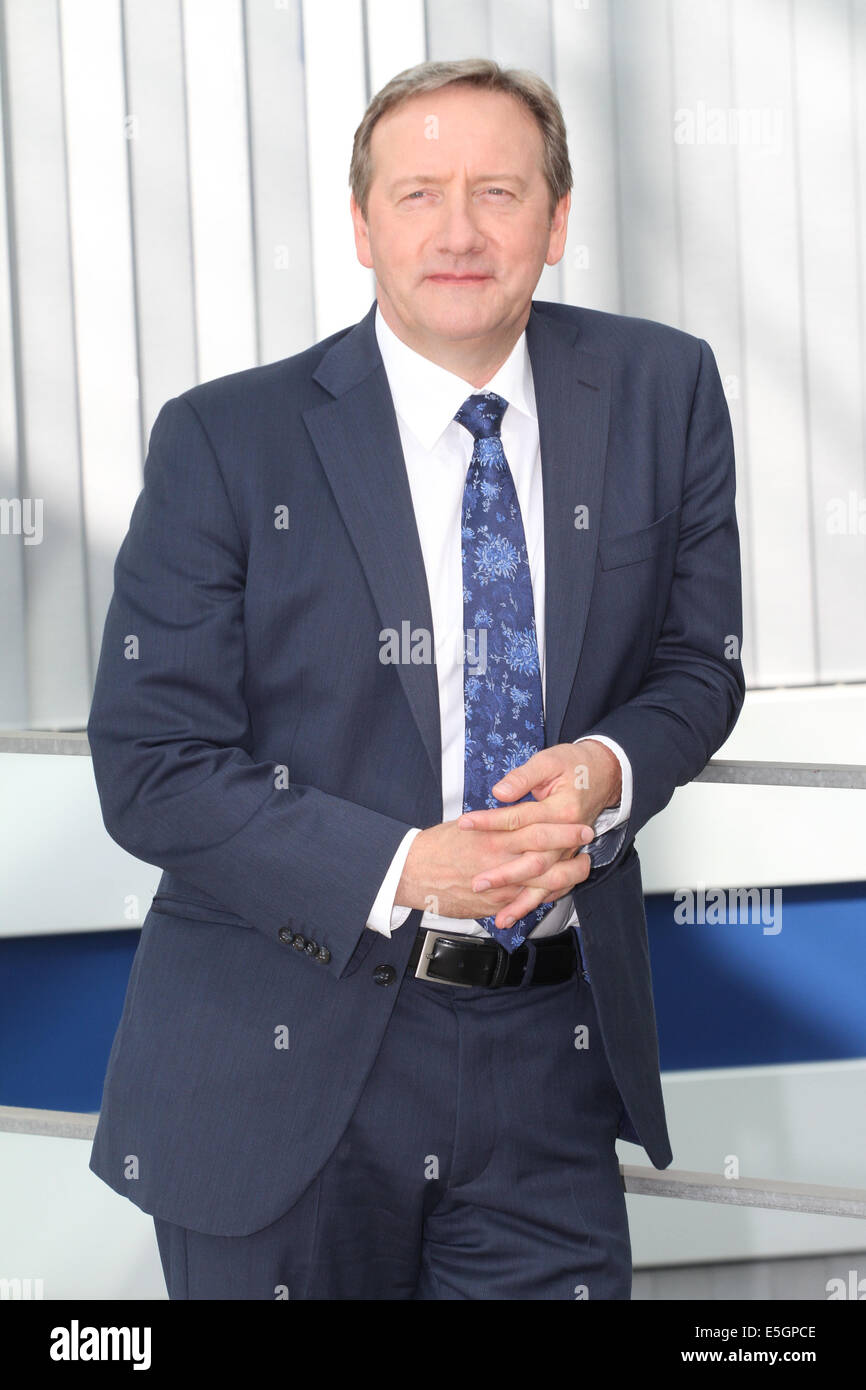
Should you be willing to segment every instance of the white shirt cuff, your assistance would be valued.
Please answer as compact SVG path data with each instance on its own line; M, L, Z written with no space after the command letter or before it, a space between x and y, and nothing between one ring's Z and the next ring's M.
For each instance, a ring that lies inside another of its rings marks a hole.
M394 905L395 896L409 850L414 839L421 832L418 827L407 832L397 849L371 909L366 926L390 938L392 931L404 923L412 911L409 907Z

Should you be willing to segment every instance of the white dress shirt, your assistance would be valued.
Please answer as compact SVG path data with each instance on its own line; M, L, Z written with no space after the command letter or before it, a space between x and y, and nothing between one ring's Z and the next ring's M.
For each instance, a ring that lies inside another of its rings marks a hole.
M539 434L531 366L523 332L506 360L484 388L475 386L411 349L392 330L376 307L375 329L396 413L426 573L432 616L441 726L443 821L454 820L463 813L465 717L464 713L462 519L464 486L475 442L470 432L453 418L467 397L480 391L495 391L508 402L501 424L501 440L516 489L524 527L531 577L543 697L546 702L544 607L544 517ZM366 925L388 937L410 915L411 908L393 904L408 851L420 827L405 835L384 878ZM617 755L622 769L622 792L619 806L603 810L593 826L592 857L594 862L609 862L620 848L623 833L611 836L611 848L604 853L599 837L623 825L631 811L632 773L627 755L613 740L593 734ZM565 894L533 929L532 938L550 936L579 923L570 894ZM456 919L424 911L421 927L479 936L493 936L476 919ZM470 643L467 660L474 660Z

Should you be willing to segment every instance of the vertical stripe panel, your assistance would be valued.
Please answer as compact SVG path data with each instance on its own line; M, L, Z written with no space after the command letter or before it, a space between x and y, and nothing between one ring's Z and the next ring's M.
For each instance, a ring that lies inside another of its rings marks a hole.
M186 66L189 158L199 379L208 380L251 366L256 362L256 333L244 33L239 0L183 0L184 53Z
M682 328L710 342L723 381L731 417L737 467L737 510L740 533L744 596L744 664L749 681L757 675L750 601L752 581L751 515L749 505L747 440L744 421L748 400L742 357L742 304L737 205L737 142L727 116L732 108L730 10L727 0L707 0L698 7L688 0L672 0L673 61L673 135L679 211L679 232L682 286Z
M131 207L130 227L134 261L140 393L141 456L154 420L163 403L199 381L196 348L196 329L181 0L123 0L126 89L126 121Z
M611 5L616 91L616 115L619 144L619 211L624 313L680 326L682 316L677 195L674 164L671 14L669 0L616 0Z
M2 10L0 197L0 585L0 727L84 725L115 555L138 489L146 439L161 404L194 383L288 355L360 319L373 300L374 276L357 262L349 212L348 169L352 138L371 92L422 59L482 56L536 71L554 86L566 117L574 179L568 243L562 263L543 270L535 296L658 319L706 338L713 346L728 395L737 452L748 680L751 686L859 680L866 674L866 396L866 0L425 0L5 0ZM19 507L34 530L41 524L40 544L24 544Z
M489 5L486 0L427 0L426 7L429 58L446 61L471 57L481 57L492 56Z
M854 163L856 232L857 238L857 295L861 362L866 363L866 0L851 0L851 84L854 98L852 159ZM866 532L866 448L864 448L857 487L860 528ZM866 441L866 387L860 392L860 415L862 436ZM861 654L859 665L861 676L866 665L866 655ZM862 574L858 579L858 589L862 591Z
M14 0L6 5L9 106L8 152L10 159L20 336L19 341L20 387L19 444L24 494L42 506L42 543L24 546L28 683L30 695L29 723L35 728L76 727L88 705L91 683L78 420L78 393L63 97L63 75L58 8L54 0Z
M115 537L123 532L140 486L140 449L132 265L130 235L120 6L117 0L91 0L87 5L63 0L60 9L67 147L70 238L72 267L82 472L83 533L89 594L91 660L95 669L101 643L102 621L112 585Z
M845 3L829 6L798 2L794 6L793 42L798 165L798 221L802 231L802 271L804 343L808 408L807 427L810 475L807 497L815 562L813 608L819 679L825 681L855 680L862 669L866 645L866 522L860 532L857 500L862 491L864 444L861 404L866 379L858 298L858 245L854 93L852 86L850 7Z
M24 576L24 538L18 518L22 503L23 481L19 460L17 368L19 358L15 316L14 247L10 242L10 229L14 236L14 220L11 205L11 169L6 147L11 133L9 98L6 79L7 59L4 16L0 6L0 110L3 119L0 137L0 653L0 729L15 729L28 723L27 664Z
M809 497L800 238L797 220L797 177L793 131L792 51L788 0L733 0L733 108L744 113L741 129L751 133L737 144L739 235L742 265L743 371L749 411L745 422L751 514L754 535L753 658L761 685L811 684L817 677L813 606L812 514Z
M390 79L406 69L424 61L426 57L425 17L423 0L366 0L367 42L371 96L380 90Z
M303 20L311 213L311 228L317 339L358 321L370 308L375 292L372 272L361 266L356 255L349 206L349 167L353 136L367 106L362 11L360 0L333 0L329 5L303 0Z
M489 0L490 47L474 56L491 57L505 66L530 69L550 84L553 79L552 20L550 4L545 0L538 0L530 5L524 0Z
M300 0L290 0L276 7L272 0L247 0L245 10L248 75L250 148L260 362L280 359L307 347L316 337L312 272L312 252L309 214L310 198Z
M553 0L554 89L562 107L566 124L573 183L568 239L562 266L563 302L609 312L622 312L618 215L618 145L609 7L598 5L577 6L570 0Z

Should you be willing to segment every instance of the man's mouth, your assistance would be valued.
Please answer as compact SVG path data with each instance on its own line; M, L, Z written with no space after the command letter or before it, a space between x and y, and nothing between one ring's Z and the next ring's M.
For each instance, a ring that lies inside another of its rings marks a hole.
M467 285L480 283L492 277L487 275L478 273L457 274L447 273L430 274L427 278L432 280L438 283L460 285Z

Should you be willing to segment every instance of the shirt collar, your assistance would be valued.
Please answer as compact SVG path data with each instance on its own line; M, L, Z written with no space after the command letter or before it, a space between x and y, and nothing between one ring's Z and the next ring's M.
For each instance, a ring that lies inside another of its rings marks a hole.
M524 330L520 335L507 359L483 388L476 387L412 349L399 338L385 321L377 305L375 316L375 329L396 412L427 451L433 448L467 397L480 391L494 391L503 397L509 404L533 420L537 419L531 369Z

